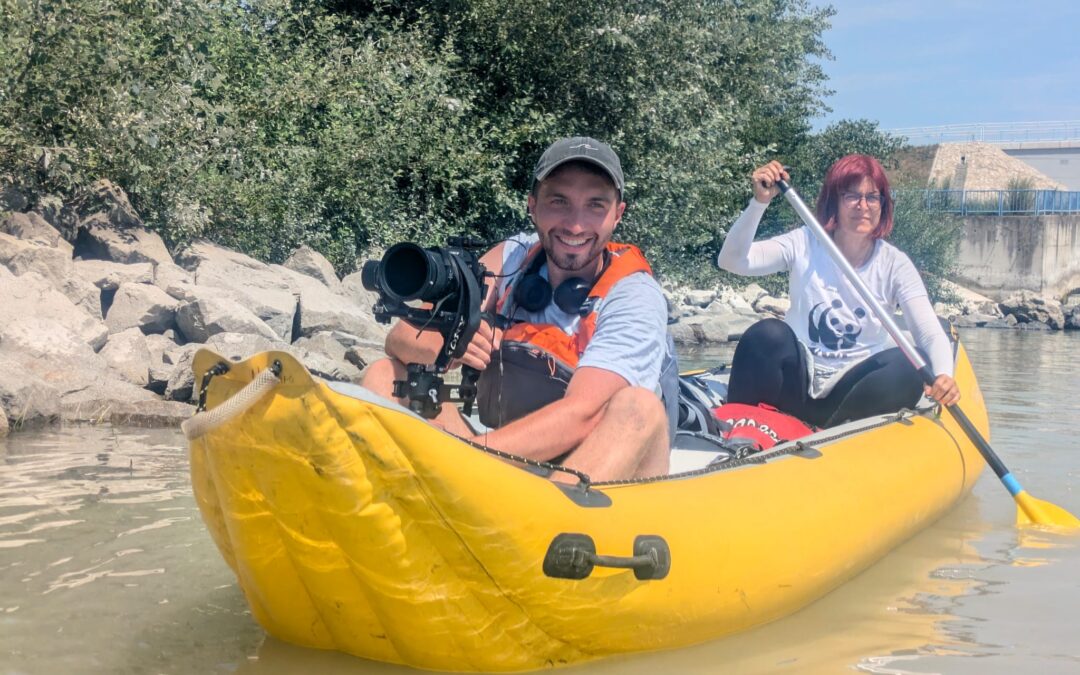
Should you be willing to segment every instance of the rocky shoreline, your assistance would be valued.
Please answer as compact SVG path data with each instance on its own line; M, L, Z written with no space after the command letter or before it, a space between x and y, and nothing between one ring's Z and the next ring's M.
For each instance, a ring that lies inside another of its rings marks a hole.
M66 421L144 425L174 425L192 415L195 392L191 364L195 351L205 346L236 360L267 349L287 350L325 379L358 382L367 363L380 356L387 329L372 317L373 294L362 287L359 272L340 278L326 258L306 246L295 251L283 265L269 265L206 241L197 241L172 256L158 236L145 228L121 190L103 180L96 185L96 207L87 213L49 198L31 211L16 190L4 188L0 202L0 418L0 437L12 430ZM691 289L665 285L671 334L678 344L701 345L734 341L762 316L782 317L790 304L752 283L745 288ZM1024 292L1001 304L955 286L959 302L934 308L957 325L1041 330L1080 329L1080 295L1065 303Z

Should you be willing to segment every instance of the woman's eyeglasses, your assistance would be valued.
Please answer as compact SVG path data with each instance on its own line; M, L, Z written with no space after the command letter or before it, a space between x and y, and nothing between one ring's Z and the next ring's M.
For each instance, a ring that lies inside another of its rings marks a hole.
M869 193L865 194L853 192L843 192L841 196L843 203L849 207L854 207L864 200L868 207L881 207L882 195L879 193Z

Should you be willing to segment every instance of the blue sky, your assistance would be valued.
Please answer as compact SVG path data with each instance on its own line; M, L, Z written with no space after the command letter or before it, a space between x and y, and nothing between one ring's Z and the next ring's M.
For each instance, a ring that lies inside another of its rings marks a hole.
M968 123L1080 120L1080 2L1060 0L908 0L904 1L810 0L816 6L832 5L837 12L823 38L835 60L823 62L833 94L825 100L834 111L816 121L819 129L836 120L863 118L877 120L882 129Z

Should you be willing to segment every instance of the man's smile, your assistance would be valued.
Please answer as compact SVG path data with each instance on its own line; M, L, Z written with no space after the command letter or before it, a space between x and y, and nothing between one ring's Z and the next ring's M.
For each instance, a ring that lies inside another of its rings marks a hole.
M558 234L553 237L562 244L568 247L575 248L583 247L589 242L591 238L586 236L582 236L558 235Z

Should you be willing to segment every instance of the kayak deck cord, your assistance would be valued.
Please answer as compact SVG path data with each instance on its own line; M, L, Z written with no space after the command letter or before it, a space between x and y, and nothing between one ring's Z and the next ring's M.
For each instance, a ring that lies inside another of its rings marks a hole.
M280 382L282 364L275 360L271 366L257 375L254 379L239 391L212 410L205 410L205 398L209 384L213 377L228 372L229 365L221 361L205 373L200 390L198 412L192 417L181 424L181 429L189 441L194 440L242 414L260 400Z
M903 421L937 407L936 405L928 408L911 410L906 408L877 421L866 425L814 439L811 444L800 440L785 443L772 449L751 454L744 457L708 465L703 468L679 473L640 478L635 478L591 483L592 487L620 486L656 482L673 478L683 478L709 474L755 464L761 464L771 459L783 456L815 451L815 446L832 442L870 430Z
M526 465L531 467L570 474L578 478L580 488L587 490L590 486L602 484L592 482L591 477L583 472L550 462L534 460L502 451L461 438L473 447L491 455L507 460Z

